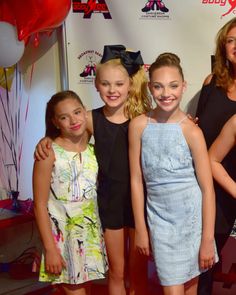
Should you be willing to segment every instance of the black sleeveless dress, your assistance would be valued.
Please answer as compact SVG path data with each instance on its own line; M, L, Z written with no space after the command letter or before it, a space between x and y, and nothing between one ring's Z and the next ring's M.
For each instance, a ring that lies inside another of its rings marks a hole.
M224 90L215 86L215 78L213 77L209 85L203 86L199 100L196 116L199 118L199 126L203 131L208 148L209 148L215 139L219 134L223 126L230 117L236 114L236 102L228 98ZM231 231L236 217L236 200L222 189L217 183L215 183L216 201L216 227L215 231L216 237L216 241L219 254ZM231 177L236 181L236 147L234 147L222 162L223 165Z
M95 152L99 166L98 179L98 203L99 213L103 229L119 229L125 227L134 227L134 221L131 203L130 178L128 152L128 130L129 120L121 124L115 124L106 119L103 113L103 108L99 108L92 111L95 146Z
M236 102L228 98L224 90L215 86L215 78L214 76L209 84L202 87L197 110L196 115L199 119L199 127L203 130L208 149L219 134L223 126L229 118L236 113ZM214 181L214 185L216 196L216 212L215 233L215 237L218 253L220 255L222 249L227 241L232 229L236 216L236 200L226 192ZM206 272L201 274L199 278L198 289L198 295L208 295L212 294L213 286L213 279L214 269L218 266L217 265ZM231 177L236 181L236 148L234 147L222 162L223 165Z

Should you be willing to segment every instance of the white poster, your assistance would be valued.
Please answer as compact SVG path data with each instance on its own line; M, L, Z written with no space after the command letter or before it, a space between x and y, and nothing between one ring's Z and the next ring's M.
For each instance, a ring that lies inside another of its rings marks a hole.
M96 63L100 61L104 45L115 44L122 44L135 51L140 50L147 68L159 54L165 51L174 52L180 56L188 88L185 94L182 103L184 110L194 113L199 93L203 80L211 72L211 56L214 52L215 44L215 36L219 28L236 14L235 1L217 0L148 0L93 0L83 1L73 0L71 12L66 20L66 32L69 81L69 87L78 92L86 103L88 108L92 108L101 104L93 83L95 74Z

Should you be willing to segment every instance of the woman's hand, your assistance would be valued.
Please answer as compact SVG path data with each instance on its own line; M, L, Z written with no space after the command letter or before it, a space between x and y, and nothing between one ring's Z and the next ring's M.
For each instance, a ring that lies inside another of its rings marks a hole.
M34 154L34 159L38 161L46 159L49 155L49 151L51 147L52 140L48 137L45 137L41 139L36 146Z
M197 125L198 125L198 122L199 118L197 117L193 117L189 114L187 114L187 117L193 122Z

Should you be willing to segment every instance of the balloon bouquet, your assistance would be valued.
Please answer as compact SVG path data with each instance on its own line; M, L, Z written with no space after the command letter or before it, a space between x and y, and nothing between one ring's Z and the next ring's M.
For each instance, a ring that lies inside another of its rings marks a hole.
M10 67L17 63L21 58L24 52L25 46L32 35L33 37L34 47L38 46L39 42L39 33L50 33L57 27L61 25L69 12L71 5L71 0L26 0L22 1L16 0L0 0L0 67Z

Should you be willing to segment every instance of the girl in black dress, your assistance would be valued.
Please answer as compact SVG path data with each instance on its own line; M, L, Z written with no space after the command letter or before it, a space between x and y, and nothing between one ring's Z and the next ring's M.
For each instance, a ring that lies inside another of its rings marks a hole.
M128 271L129 282L130 286L129 290L129 295L143 295L148 293L145 285L147 280L147 259L136 251L134 241L134 221L131 202L130 179L128 152L128 127L130 119L150 109L151 106L150 99L147 93L147 84L146 75L142 66L143 62L139 51L135 52L126 51L125 47L121 45L115 45L113 46L105 46L103 56L100 63L97 67L95 85L104 103L103 107L88 112L89 132L94 136L95 144L95 151L99 167L98 180L98 206L102 225L104 230L105 242L109 261L108 286L110 295L125 295L125 271Z

